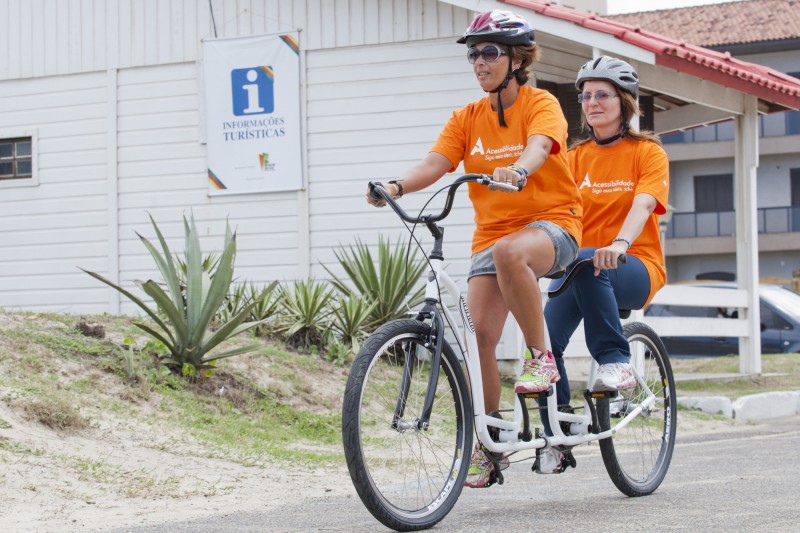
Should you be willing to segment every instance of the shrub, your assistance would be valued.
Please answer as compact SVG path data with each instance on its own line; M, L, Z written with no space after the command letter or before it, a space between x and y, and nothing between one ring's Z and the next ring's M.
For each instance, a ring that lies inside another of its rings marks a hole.
M424 286L413 288L427 266L423 258L417 259L417 249L409 250L398 241L393 250L390 243L381 238L378 247L378 259L376 263L367 245L359 241L347 247L341 247L335 253L337 259L344 269L355 289L325 266L326 271L332 276L332 284L342 293L347 296L358 296L375 305L369 314L368 327L373 329L391 320L406 316L409 307L413 308L424 300Z
M314 346L323 351L331 336L330 331L330 316L332 311L329 305L333 296L333 291L326 283L308 280L294 282L289 289L284 290L280 303L284 315L280 318L279 331L284 337L287 344L292 347L307 350Z
M245 322L256 303L252 302L220 325L215 332L209 332L209 325L221 306L230 288L236 249L236 240L227 224L223 252L204 268L198 233L193 216L188 222L184 216L185 244L185 276L180 273L181 267L176 265L176 261L155 221L150 216L161 247L161 253L148 239L138 235L153 258L164 280L166 291L154 280L136 281L137 286L153 299L157 307L153 309L135 295L118 285L96 273L84 270L90 275L114 288L127 297L145 312L152 319L153 325L139 322L134 324L162 343L170 353L162 361L175 370L181 371L184 375L195 376L198 371L211 369L215 360L248 352L258 348L258 343L214 354L209 353L220 344L246 330L257 326L260 322Z

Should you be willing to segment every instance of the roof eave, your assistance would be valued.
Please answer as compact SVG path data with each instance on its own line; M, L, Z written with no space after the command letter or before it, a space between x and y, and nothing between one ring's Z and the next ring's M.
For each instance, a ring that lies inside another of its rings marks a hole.
M571 22L584 28L605 34L653 53L656 65L663 66L755 96L764 101L770 112L800 109L800 81L790 78L777 81L771 78L789 78L784 75L767 71L764 67L731 58L730 53L723 54L706 48L686 44L669 37L642 30L637 27L550 3L530 0L499 0L503 3L530 10L541 15Z

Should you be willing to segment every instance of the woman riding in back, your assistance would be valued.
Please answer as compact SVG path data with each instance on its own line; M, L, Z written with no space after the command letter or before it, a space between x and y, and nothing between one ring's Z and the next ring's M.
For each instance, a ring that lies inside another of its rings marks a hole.
M590 137L576 143L569 151L570 168L583 198L583 223L582 246L577 259L592 258L594 269L582 270L564 294L548 302L545 316L561 378L556 388L559 405L569 404L570 391L562 356L572 334L583 319L586 340L590 353L599 365L593 390L620 390L636 386L631 368L629 347L621 326L618 309L642 309L667 281L657 216L666 213L669 186L668 161L658 137L650 132L637 132L629 122L640 113L637 103L639 84L637 72L627 62L603 55L582 65L576 80L582 111L582 123ZM546 432L551 435L547 417L543 415ZM621 263L618 259L626 253L627 263ZM557 280L551 284L551 290L559 285Z
M569 173L566 152L567 124L557 100L547 92L526 85L530 74L528 69L538 58L539 50L533 39L534 33L525 18L510 12L495 10L478 15L459 41L467 45L467 56L479 85L489 95L455 111L427 156L404 174L401 180L387 183L386 189L395 198L428 187L463 163L467 173L492 174L494 181L525 185L520 192L502 193L474 183L469 183L469 195L475 211L476 228L473 237L467 299L477 338L484 393L486 414L498 411L500 401L500 379L496 359L496 348L510 311L521 328L528 346L522 372L514 388L521 392L543 391L559 378L552 354L546 354L539 278L562 269L575 258L581 231L581 202L575 182ZM488 452L477 442L466 481L469 487L487 487L496 480L496 469L508 466L507 457ZM368 194L368 202L378 205Z

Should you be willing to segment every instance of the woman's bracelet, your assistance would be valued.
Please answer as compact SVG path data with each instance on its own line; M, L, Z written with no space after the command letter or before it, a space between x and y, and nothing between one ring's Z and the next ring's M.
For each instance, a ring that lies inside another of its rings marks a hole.
M626 252L630 249L631 245L631 243L630 241L626 239L621 237L618 237L612 240L612 244L619 241L624 242L627 244Z
M506 167L510 170L514 171L522 177L521 181L523 186L527 181L528 171L522 166L516 163L511 163Z
M402 180L392 180L387 183L389 184L393 184L397 186L398 192L397 190L397 195L394 196L395 199L399 199L403 196L404 192L402 184Z

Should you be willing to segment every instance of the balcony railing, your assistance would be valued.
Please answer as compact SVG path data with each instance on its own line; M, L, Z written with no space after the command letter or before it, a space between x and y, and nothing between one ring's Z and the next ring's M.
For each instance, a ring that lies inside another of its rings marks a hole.
M687 131L674 133L662 136L662 141L666 144L681 143L725 141L732 141L735 136L735 126L733 121L720 122L722 123L692 129ZM800 111L790 111L788 112L759 116L759 137L773 137L800 134Z
M666 238L688 238L735 235L735 214L732 210L723 212L696 212L674 213L666 232ZM800 232L800 207L772 207L757 209L758 233L769 233Z

